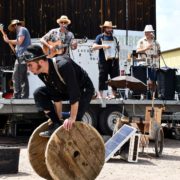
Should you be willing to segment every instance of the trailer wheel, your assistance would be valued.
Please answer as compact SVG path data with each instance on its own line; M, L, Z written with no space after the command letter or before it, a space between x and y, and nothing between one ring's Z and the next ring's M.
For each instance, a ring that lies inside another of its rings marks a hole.
M162 154L164 143L164 135L162 127L158 129L157 130L155 136L155 153L156 157L160 157Z
M82 119L82 121L91 125L96 128L97 126L97 120L95 114L95 112L91 109L89 108L85 113Z
M122 111L120 107L110 107L106 109L100 114L100 120L99 124L101 132L105 135L112 135L114 129L115 123L116 125L116 120L117 118L121 118L122 116Z

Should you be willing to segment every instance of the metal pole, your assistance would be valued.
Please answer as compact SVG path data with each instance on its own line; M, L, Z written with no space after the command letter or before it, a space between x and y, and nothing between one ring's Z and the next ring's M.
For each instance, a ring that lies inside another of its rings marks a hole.
M103 24L103 18L104 20L103 13L103 0L101 0L101 24Z
M128 45L128 27L129 29L128 24L128 0L126 0L126 45Z

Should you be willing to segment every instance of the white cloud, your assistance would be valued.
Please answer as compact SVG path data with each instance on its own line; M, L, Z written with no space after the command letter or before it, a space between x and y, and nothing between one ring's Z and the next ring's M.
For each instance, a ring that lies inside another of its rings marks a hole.
M157 39L158 41L161 45L161 50L173 49L174 48L180 47L180 36L179 38L180 32L180 0L172 0L170 1L158 0L156 1L156 5L157 25Z

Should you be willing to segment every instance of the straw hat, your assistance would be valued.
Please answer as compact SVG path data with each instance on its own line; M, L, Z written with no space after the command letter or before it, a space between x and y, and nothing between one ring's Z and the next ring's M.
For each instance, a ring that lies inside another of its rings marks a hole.
M146 25L144 31L145 32L154 32L154 30L152 26L153 25Z
M17 24L21 24L23 27L25 23L23 22L25 21L20 21L16 19L14 19L14 21L13 19L8 27L8 30L11 31L13 31L13 25Z
M61 22L67 22L68 25L71 24L71 20L69 19L68 18L66 15L63 15L58 19L55 21L59 24Z
M112 22L110 21L105 21L103 25L100 25L100 28L107 27L116 28L117 26L116 25L112 25Z

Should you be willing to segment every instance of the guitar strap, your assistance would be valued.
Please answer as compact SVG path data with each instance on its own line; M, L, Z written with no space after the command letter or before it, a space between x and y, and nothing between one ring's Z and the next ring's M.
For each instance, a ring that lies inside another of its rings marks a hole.
M58 70L58 68L56 62L56 58L52 58L53 64L57 74L58 75L61 82L63 82L63 84L66 84L63 79Z

